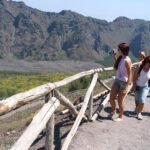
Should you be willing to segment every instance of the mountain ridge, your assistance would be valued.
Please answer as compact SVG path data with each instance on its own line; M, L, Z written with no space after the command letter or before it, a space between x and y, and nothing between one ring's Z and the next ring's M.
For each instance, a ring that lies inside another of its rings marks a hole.
M148 21L137 19L132 20L126 17L117 17L114 21L110 22L90 17L86 17L78 13L74 12L70 10L63 10L58 13L50 12L46 12L26 6L24 2L18 2L2 0L0 2L0 16L1 20L0 27L0 58L11 57L19 59L32 60L80 60L84 61L91 60L97 61L98 60L102 60L109 55L109 53L112 49L117 47L120 42L127 42L131 45L132 54L137 58L139 50L144 50L148 55L150 46L149 42L150 38L150 21Z

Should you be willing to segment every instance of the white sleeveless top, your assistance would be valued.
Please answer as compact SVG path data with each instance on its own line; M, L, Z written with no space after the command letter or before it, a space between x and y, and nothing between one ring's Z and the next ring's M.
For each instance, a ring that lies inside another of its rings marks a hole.
M149 78L150 80L150 70L147 72L146 72L142 69L138 78L136 81L136 85L137 85L141 87L143 87L147 85L148 83Z
M127 70L125 64L126 61L131 59L127 56L126 57L121 59L120 63L119 63L116 75L116 79L126 82L128 81L128 77Z

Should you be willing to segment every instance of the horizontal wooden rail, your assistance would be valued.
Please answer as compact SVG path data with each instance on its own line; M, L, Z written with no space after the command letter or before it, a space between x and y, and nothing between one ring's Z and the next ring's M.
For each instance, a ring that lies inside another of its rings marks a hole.
M59 87L63 86L67 84L84 76L90 75L96 72L99 72L113 70L113 67L110 67L106 68L100 68L94 69L87 71L82 72L75 75L69 77L57 82L53 83L49 83L39 86L28 91L17 94L10 97L4 100L0 101L0 115L4 114L23 105L29 102L47 94L48 93L52 90ZM135 63L133 63L132 66L134 66L138 64L137 62Z
M64 79L60 81L53 83L49 83L39 86L28 91L17 94L10 97L4 100L0 101L0 115L7 113L7 112L19 107L31 101L47 94L52 90L59 87L63 86L73 81L85 76L90 75L96 72L100 72L104 70L101 68L96 68L98 69L94 69L87 71L82 72L72 76Z
M26 92L21 93L14 95L10 97L5 100L2 100L0 103L0 115L7 113L7 112L17 108L29 102L38 98L47 94L51 91L51 87L55 87L54 86L52 83L50 84L51 83L47 84L37 87Z

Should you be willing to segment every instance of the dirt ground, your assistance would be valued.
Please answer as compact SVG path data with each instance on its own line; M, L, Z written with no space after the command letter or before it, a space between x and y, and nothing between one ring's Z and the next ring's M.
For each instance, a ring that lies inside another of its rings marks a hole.
M90 122L82 123L79 128L72 141L69 147L69 150L149 150L150 148L150 141L149 143L150 137L150 97L148 97L145 106L143 113L143 119L142 121L138 120L137 119L133 112L134 108L134 97L129 95L128 95L125 101L125 107L124 120L121 122L114 122L107 117L111 109L109 104L107 104L104 110L100 113L102 115L94 122ZM75 119L70 117L70 113L65 115L56 115L55 122L56 122L55 129L55 138L54 142L55 146L55 150L60 150L66 137L72 126ZM9 141L9 139L13 139L14 137L14 143L17 138L19 138L21 134L21 133L26 129L22 128L7 134L9 133L6 133L0 129L0 133L4 133L0 135L0 139L2 139L6 138L5 141ZM45 150L45 132L42 132L39 136L38 138L33 144L30 149L31 150ZM3 148L3 150L8 150L11 146L7 147ZM98 100L95 105L95 108L98 107ZM1 117L1 119L6 117L10 116L5 116L5 117ZM0 144L4 143L1 140Z
M79 128L77 133L73 139L69 148L69 150L149 150L150 148L150 97L147 99L143 113L143 119L142 121L137 119L133 112L134 108L134 97L132 96L127 96L127 97L125 101L125 109L124 118L122 122L114 122L107 117L108 116L108 112L110 112L110 108L109 103L101 113L101 115L98 119L98 120L93 123L86 123L84 124Z

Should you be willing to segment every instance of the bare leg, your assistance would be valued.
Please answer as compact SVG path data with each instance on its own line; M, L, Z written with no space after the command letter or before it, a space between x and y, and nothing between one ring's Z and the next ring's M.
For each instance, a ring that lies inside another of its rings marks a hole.
M122 118L124 110L124 101L125 97L127 94L128 93L119 92L118 97L119 113L119 118Z
M138 97L135 91L135 109L136 111L139 103L137 100L138 100Z
M137 115L138 109L139 102L138 101L137 102L135 98L135 110L134 111Z
M137 108L138 111L141 112L142 112L142 111L144 107L144 103L138 103Z
M110 98L109 102L110 102L112 110L112 112L113 114L116 110L116 106L115 99L119 91L119 89L117 85L115 84L113 84L111 89Z
M135 103L136 109L139 103L136 101L135 102Z

